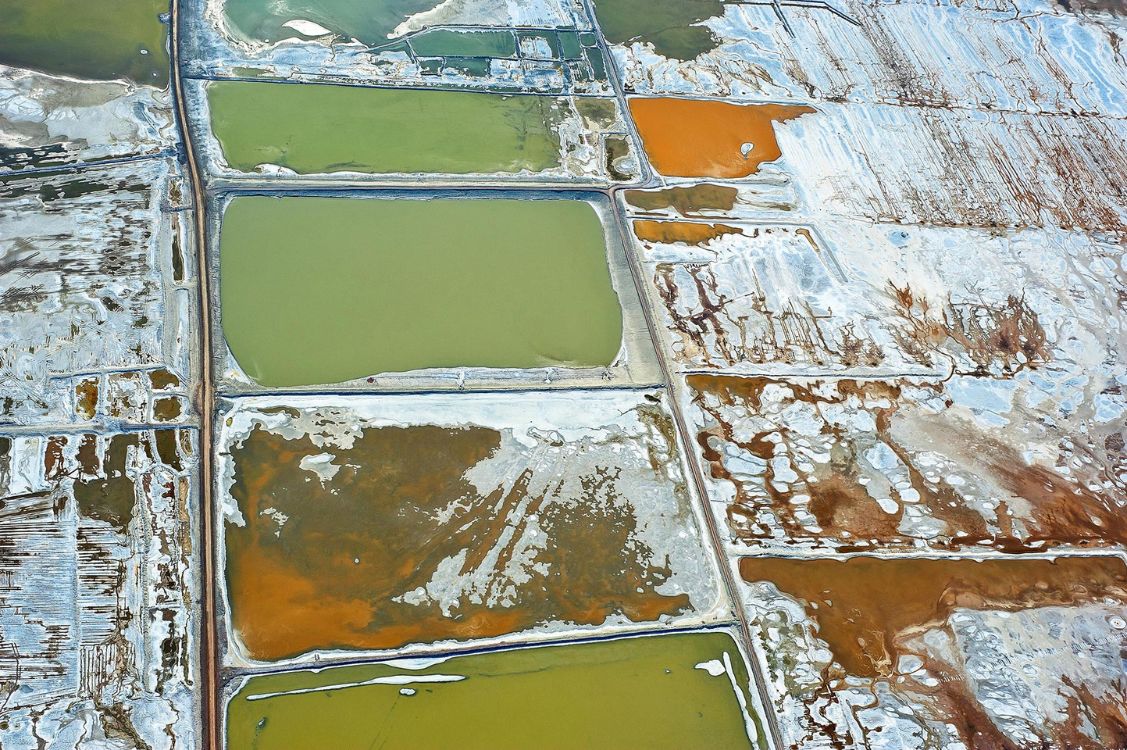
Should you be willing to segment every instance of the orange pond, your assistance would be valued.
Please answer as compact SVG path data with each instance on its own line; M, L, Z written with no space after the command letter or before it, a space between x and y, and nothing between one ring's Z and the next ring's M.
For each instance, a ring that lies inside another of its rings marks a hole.
M761 164L778 159L781 155L774 128L775 123L784 122L815 111L810 106L770 104L734 104L717 101L659 98L629 99L629 106L651 164L662 175L672 177L740 178L756 173Z
M306 437L291 440L256 428L232 453L236 469L232 492L246 525L225 525L226 575L233 627L249 657L272 661L319 649L384 649L417 642L497 636L554 621L598 625L615 614L646 622L689 609L688 595L657 593L671 572L665 559L637 537L637 519L620 497L619 474L612 445L592 473L579 476L581 491L570 497L564 483L554 480L540 497L531 491L536 465L511 467L512 485L479 488L465 479L468 470L497 452L502 436L493 429L413 426L361 429L349 449L333 448L335 476L323 483L302 466L302 459L323 452ZM516 542L528 533L543 534L546 540L532 567L517 554ZM468 590L446 585L468 577L474 581ZM437 585L437 598L425 595Z

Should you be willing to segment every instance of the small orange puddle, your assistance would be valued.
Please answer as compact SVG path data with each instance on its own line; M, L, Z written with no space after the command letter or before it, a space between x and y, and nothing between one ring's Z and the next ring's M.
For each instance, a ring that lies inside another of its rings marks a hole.
M812 107L801 105L760 104L737 105L724 102L660 98L629 99L629 106L651 164L663 176L678 177L741 178L755 173L763 163L776 160L781 156L773 125L816 111ZM743 154L744 144L750 144L749 150Z

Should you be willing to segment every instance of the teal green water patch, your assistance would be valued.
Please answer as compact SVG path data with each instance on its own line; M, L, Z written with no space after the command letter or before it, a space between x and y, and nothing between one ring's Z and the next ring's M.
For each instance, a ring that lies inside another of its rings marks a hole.
M570 60L580 59L582 55L582 47L580 43L579 34L573 31L561 31L558 35L561 48L562 58Z
M411 37L410 43L416 54L422 56L492 57L503 58L513 57L516 53L516 43L513 33L506 31L458 31L447 29L436 29Z
M168 0L115 0L108 2L73 0L0 0L0 63L51 73L98 80L126 79L163 88L168 83L169 61L166 51L167 28L160 20L160 14L170 12Z
M271 43L293 37L301 38L300 34L284 26L288 21L299 20L312 21L344 38L354 38L366 44L377 45L388 41L388 35L411 15L436 7L441 0L382 0L375 2L368 0L284 0L226 0L223 10L236 31L246 38Z
M409 748L507 749L642 748L649 750L700 748L722 749L764 747L757 719L745 707L750 705L749 676L733 640L724 633L696 633L625 639L589 644L520 649L452 658L428 667L408 670L383 663L251 677L227 704L227 750L355 750Z
M207 92L213 130L229 166L242 171L253 171L260 164L276 164L304 174L349 171L367 173L427 173L454 174L540 172L560 166L560 138L556 131L568 104L559 97L428 90L381 89L360 87L305 84L298 85L240 81L210 82Z
M629 44L636 41L652 43L655 53L670 58L688 61L716 48L720 42L710 30L698 23L723 14L723 0L595 0L595 13L607 41L613 44Z
M596 47L584 48L587 59L592 71L592 74L596 80L602 80L606 79L607 74L605 62L601 51Z
M463 75L471 77L486 77L491 71L490 60L479 58L471 58L448 57L444 59L444 66L439 66L439 70L446 69L454 70Z
M247 375L266 387L336 383L380 373L443 367L527 368L546 366L596 367L612 364L622 341L622 312L610 278L603 224L590 204L576 200L364 199L294 197L240 197L231 201L224 214L220 238L222 327L232 354Z

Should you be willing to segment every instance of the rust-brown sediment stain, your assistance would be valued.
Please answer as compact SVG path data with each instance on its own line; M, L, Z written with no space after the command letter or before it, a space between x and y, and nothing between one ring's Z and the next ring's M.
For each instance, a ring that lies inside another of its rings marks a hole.
M1020 296L1009 295L1005 303L955 303L949 300L942 309L934 310L925 298L914 293L909 286L901 288L889 283L898 323L889 327L898 344L906 353L919 361L928 361L929 353L948 343L953 344L973 361L974 365L968 372L975 374L986 374L995 366L1008 373L1047 362L1051 358L1047 335L1037 315Z
M160 463L179 473L185 468L182 456L192 455L189 431L171 428L129 433L118 433L105 436L100 447L98 434L88 433L75 436L76 448L72 457L68 459L66 452L69 441L66 436L52 436L47 439L44 449L43 478L57 485L64 479L72 480L72 491L80 516L107 523L120 533L125 534L134 516L138 499L137 487L147 494L153 487L154 467ZM164 483L164 497L186 498L189 489L185 478L179 477L177 486L173 483Z
M816 252L820 249L812 234L811 230L805 227L799 227L794 230L796 235L803 237Z
M671 574L666 564L635 538L636 518L616 500L618 470L608 465L580 478L581 494L557 503L564 479L551 480L540 497L527 493L533 469L525 468L510 488L498 487L483 495L464 477L467 470L496 453L502 435L491 428L415 426L365 429L348 449L332 449L337 474L323 483L300 465L301 458L322 453L307 437L290 440L256 427L233 453L236 479L231 491L246 525L226 525L226 576L233 626L251 658L274 661L317 649L378 649L450 638L481 638L509 633L551 621L598 625L617 613L639 622L688 610L688 595L659 595L655 590ZM443 603L411 593L425 590L432 580L481 572L486 553L500 546L500 560L492 562L484 590ZM538 529L548 538L532 568L512 558L518 539ZM523 582L502 574L509 562L529 575Z
M721 291L721 279L711 263L662 263L654 264L652 283L668 315L670 330L679 340L680 355L690 361L697 357L700 366L729 367L747 363L777 363L796 364L804 358L815 364L839 363L845 366L877 366L884 361L884 351L866 332L849 323L835 330L825 324L827 316L815 312L806 301L789 300L781 310L773 310L768 303L768 294L756 276L742 294L733 298ZM688 292L679 286L677 279L679 269L693 285ZM750 230L750 237L758 237L761 229L757 227ZM743 306L732 307L739 300Z
M893 676L900 651L896 640L908 631L940 625L956 608L1010 611L1034 607L1070 605L1110 597L1127 603L1127 566L1117 557L1065 557L1056 559L1004 558L990 560L911 558L886 559L861 556L844 559L797 559L773 557L741 558L740 575L746 582L769 581L781 591L805 602L809 616L818 623L818 636L828 644L836 660L848 674L869 678Z
M632 223L636 238L644 242L667 244L679 243L698 246L704 245L713 240L730 234L744 234L741 228L723 224L716 224L670 221L637 220Z
M892 382L840 380L831 387L817 380L806 384L763 377L742 377L695 374L687 377L694 405L710 423L697 433L697 447L711 477L731 484L736 494L727 509L729 529L736 538L749 542L781 537L790 545L801 539L827 543L841 551L864 551L883 546L912 547L919 541L902 527L905 499L894 486L888 490L898 509L891 513L883 510L861 481L858 453L868 449L836 421L823 418L823 434L834 438L828 461L790 482L778 483L772 457L795 454L796 439L784 425L763 418L761 432L747 435L724 413L731 408L752 418L762 413L764 390L773 385L786 390L786 403L811 405L819 416L827 407L869 411L875 420L875 439L892 451L906 469L910 486L919 495L915 503L946 529L927 541L934 548L988 547L1011 553L1037 552L1057 545L1096 546L1127 543L1127 518L1113 495L1068 479L1040 465L1029 465L1015 448L963 425L949 425L932 419L932 437L953 451L961 443L977 458L968 471L981 474L1021 500L1018 509L1002 498L992 517L985 516L949 483L928 481L909 450L894 435L893 424L904 403L901 386ZM760 481L754 483L727 470L724 445L749 453L765 463ZM817 532L805 527L796 513L795 496L808 495L808 508L819 524Z
M97 435L90 433L80 435L76 454L81 476L86 477L92 477L98 475L103 464L98 452Z
M178 454L173 465L159 446L169 437L175 453L178 432L190 442L189 430L157 429L122 433L48 437L43 451L43 476L52 486L46 494L56 515L54 523L67 523L58 517L67 507L77 510L78 522L71 532L80 565L70 573L78 578L47 583L94 597L80 601L80 612L106 621L105 633L95 628L94 640L83 640L67 626L50 624L46 652L52 662L64 657L59 645L74 637L82 653L83 683L93 695L111 696L109 700L94 700L91 710L98 715L105 737L131 747L150 747L136 731L137 703L130 693L114 694L142 673L156 680L145 694L164 695L167 681L178 680L180 690L191 686L195 678L189 605L193 594L192 527L188 503L192 495L189 476L183 473ZM155 658L138 653L136 637L152 647ZM147 586L149 593L139 598L133 588ZM178 474L170 477L169 466Z
M779 159L781 154L773 125L817 111L806 105L760 104L733 104L717 101L663 98L631 98L629 107L652 165L661 174L668 177L695 177L728 179L746 177L757 172L761 164Z
M68 441L66 436L53 436L47 439L44 454L44 478L49 481L53 481L59 479L65 471L64 456L64 449Z
M76 396L76 412L79 417L86 420L94 419L98 403L99 388L97 378L85 378L75 385Z
M738 188L731 186L726 186L707 183L701 183L696 185L669 188L661 190L628 190L623 193L628 204L644 211L655 211L670 208L683 216L690 217L699 216L704 211L732 211L735 207L738 195Z
M781 592L801 602L835 659L823 672L824 685L833 690L844 685L845 678L885 682L894 691L905 690L913 703L949 726L972 748L1024 748L1004 734L974 695L968 676L950 661L931 658L915 644L925 632L947 628L948 619L957 610L1014 612L1034 608L1105 603L1127 604L1127 566L1117 557L1072 557L1055 559L1005 558L989 560L908 558L886 559L861 556L845 559L794 559L774 557L741 558L739 574L747 583L769 582ZM1060 747L1093 748L1101 746L1081 730L1080 714L1097 724L1099 740L1115 747L1127 739L1127 720L1121 699L1098 697L1089 692L1079 691L1068 700L1069 716L1079 720L1047 725L1045 731ZM908 687L897 677L901 656L920 656L926 670L937 677L931 685L914 679Z

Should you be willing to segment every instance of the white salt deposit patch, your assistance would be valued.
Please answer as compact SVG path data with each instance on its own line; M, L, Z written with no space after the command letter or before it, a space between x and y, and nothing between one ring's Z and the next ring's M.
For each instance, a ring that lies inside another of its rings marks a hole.
M313 472L323 484L332 480L341 467L331 464L335 457L331 454L323 453L303 457L298 466L303 470Z
M314 22L302 19L294 19L284 23L283 26L294 30L306 36L325 36L333 32Z
M418 683L445 683L462 681L467 678L461 675L439 675L392 675L359 682L344 683L276 692L251 695L245 699L251 701L261 700L276 697L317 692L333 691L343 689L376 685L406 685Z
M706 671L709 675L714 677L719 676L725 673L725 667L722 661L718 659L714 659L712 660L696 664L694 668Z

